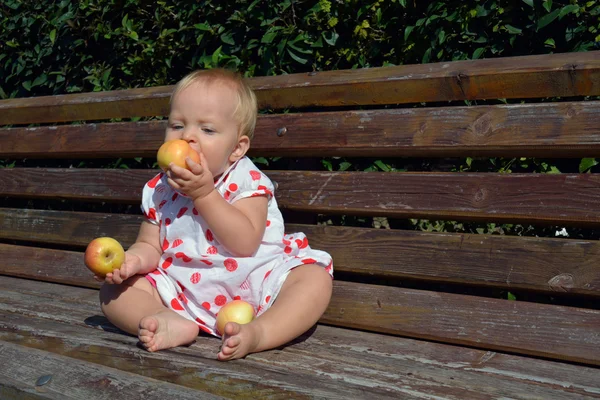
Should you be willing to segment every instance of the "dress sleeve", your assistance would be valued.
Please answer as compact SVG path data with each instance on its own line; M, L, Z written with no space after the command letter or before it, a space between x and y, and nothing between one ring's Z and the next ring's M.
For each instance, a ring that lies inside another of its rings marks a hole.
M167 191L166 184L163 179L164 173L161 172L145 184L143 188L142 197L141 209L147 221L158 226L160 222L160 210L165 200L165 194Z
M227 185L227 190L230 194L230 203L233 203L242 199L250 197L262 196L266 196L270 202L274 195L274 186L271 180L263 173L257 169L251 169L240 175L238 173L231 178L233 178Z

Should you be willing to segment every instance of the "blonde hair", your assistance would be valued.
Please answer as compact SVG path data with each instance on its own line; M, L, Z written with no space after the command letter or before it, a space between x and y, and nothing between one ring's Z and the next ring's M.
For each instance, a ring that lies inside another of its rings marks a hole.
M217 83L222 83L231 85L235 92L237 99L237 104L233 115L239 124L240 128L239 134L248 136L251 140L253 139L257 116L257 101L255 93L244 78L238 73L226 69L216 68L217 69L198 70L191 73L184 77L176 84L171 96L170 103L179 92L198 82Z

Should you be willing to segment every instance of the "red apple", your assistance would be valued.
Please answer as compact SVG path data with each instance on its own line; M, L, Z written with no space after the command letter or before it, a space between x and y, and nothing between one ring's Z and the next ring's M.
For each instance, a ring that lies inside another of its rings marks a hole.
M221 336L224 332L225 326L228 322L235 322L239 324L245 324L250 322L254 319L255 315L253 306L242 300L233 300L225 305L219 310L216 321L217 326L217 330Z
M96 275L102 278L115 269L118 269L123 263L125 259L125 253L123 248L117 240L109 237L100 237L91 241L86 248L84 259L85 265Z
M200 163L200 155L189 145L187 141L180 139L166 141L159 149L157 155L157 160L160 168L165 171L167 170L170 163L172 162L179 167L188 169L187 165L185 161L186 157L190 157L195 163Z

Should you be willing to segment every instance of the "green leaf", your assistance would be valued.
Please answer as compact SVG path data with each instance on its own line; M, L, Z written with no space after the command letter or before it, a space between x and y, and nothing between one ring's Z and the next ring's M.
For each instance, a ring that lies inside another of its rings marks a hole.
M352 164L348 162L341 162L339 166L339 171L346 171Z
M599 164L599 160L598 162L595 158L583 158L580 163L579 168L579 173L583 173L589 170L593 167Z
M432 48L428 48L425 52L422 59L422 64L424 64L429 63L431 55Z
M546 15L539 20L537 26L537 30L541 29L549 24L555 20L558 16L561 10L557 9L551 13Z
M289 49L287 49L287 51L292 58L296 61L302 64L306 64L308 61L309 60L300 57L294 53Z
M388 172L392 171L391 170L390 167L384 163L380 160L377 160L373 163L383 171Z
M31 86L32 87L41 85L47 82L47 76L46 74L42 74L36 78Z
M404 36L404 40L406 41L412 31L414 30L415 26L407 26L405 29Z
M473 52L472 59L477 59L484 53L485 49L486 48L478 48Z
M406 0L399 0L399 3L403 6L401 7L406 8Z
M28 91L30 91L32 86L31 83L31 81L24 81L22 84L23 87Z
M328 171L332 171L333 169L333 167L331 161L323 159L321 161L323 165Z
M269 164L268 160L264 157L256 157L251 160L255 163L266 165L268 166Z
M139 38L137 32L133 31L132 31L129 36L133 39L137 41Z
M575 5L571 4L571 5L564 6L560 11L559 15L559 19L561 19L566 15L570 13L575 13L579 11L580 9L581 8L577 5Z
M516 299L517 299L515 295L510 292L508 292L507 297L508 300L512 301L516 301Z
M335 44L339 37L339 35L337 32L333 31L329 32L322 32L322 36L323 38L326 42L328 44L331 46L335 46Z
M233 33L231 32L226 32L221 35L221 41L232 46L235 45L235 42L233 38Z
M532 0L522 0L523 2L533 8L534 6L534 1Z
M221 46L215 50L211 57L211 61L213 65L214 66L218 66L218 64L222 50L222 46Z
M50 36L51 43L54 44L56 39L56 31L57 33L56 29L53 29L50 33L49 38Z
M270 43L277 37L278 33L277 31L274 31L270 32L266 32L263 36L261 40L261 43L269 44Z
M522 33L522 29L517 28L512 26L512 25L507 24L504 26L509 33L514 34L520 34Z
M205 23L198 23L200 24L195 24L194 27L199 30L206 31L211 31L211 26Z
M443 44L445 39L445 31L441 29L438 35L438 42L441 44Z
M554 48L556 47L554 39L550 38L543 43L547 46L546 47Z

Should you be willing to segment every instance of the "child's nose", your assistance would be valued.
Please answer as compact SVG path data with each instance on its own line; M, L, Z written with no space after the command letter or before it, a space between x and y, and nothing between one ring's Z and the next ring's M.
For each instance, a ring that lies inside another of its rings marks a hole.
M195 137L192 133L192 129L188 128L186 128L183 133L182 138L183 139L187 141L189 143L196 143L197 141Z

